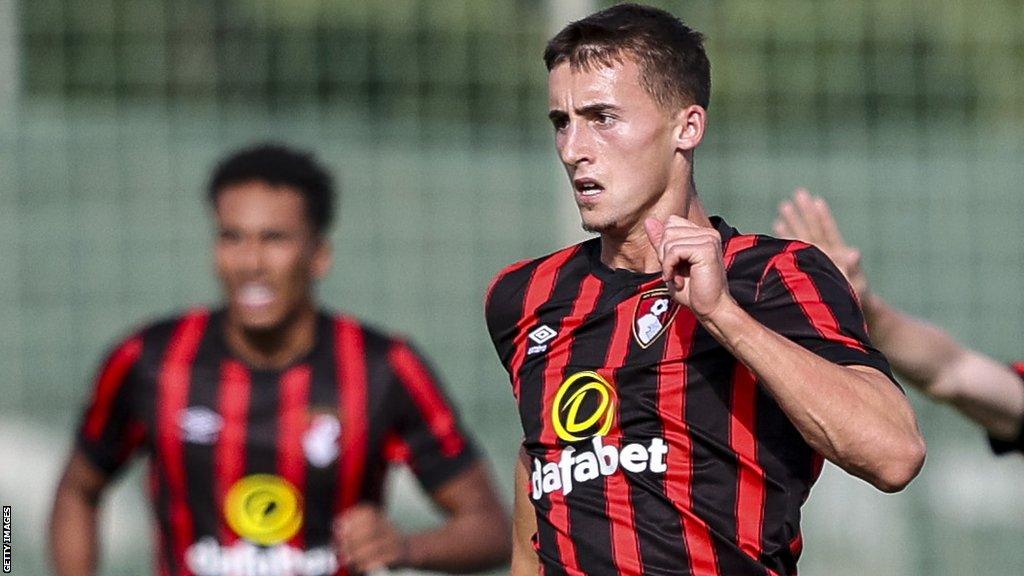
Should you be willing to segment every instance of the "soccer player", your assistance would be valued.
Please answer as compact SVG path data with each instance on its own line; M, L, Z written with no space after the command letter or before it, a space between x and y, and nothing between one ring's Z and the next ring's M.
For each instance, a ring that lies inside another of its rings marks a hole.
M919 472L926 451L912 409L890 375L886 359L868 342L859 308L844 277L820 251L804 243L742 233L705 211L693 180L694 154L706 131L711 70L699 34L665 11L624 3L565 26L547 45L549 108L557 152L567 172L585 229L600 236L544 257L511 265L498 274L487 296L486 313L490 335L510 378L524 430L514 512L513 573L529 574L542 565L545 574L794 575L801 550L800 508L825 459L887 492L899 491Z
M944 330L892 307L873 291L861 266L860 251L845 242L825 200L811 195L807 190L797 189L792 199L781 202L774 229L781 236L797 238L817 245L832 259L849 280L859 297L873 339L898 373L933 400L948 403L987 430L992 449L999 454L1011 451L1024 452L1024 363L1009 366L978 351L962 346Z
M241 151L220 163L211 179L208 193L217 232L213 253L223 291L224 307L212 310L198 308L141 329L116 346L101 369L55 497L49 535L53 564L59 576L93 575L97 564L97 522L103 492L136 453L149 455L149 487L157 525L156 565L160 575L230 576L329 575L404 567L453 572L478 570L508 561L509 523L485 467L426 361L408 342L372 329L353 317L326 312L316 302L313 289L332 264L327 233L335 206L331 177L309 154L271 144ZM404 458L447 520L437 529L410 535L400 533L380 508L388 456Z

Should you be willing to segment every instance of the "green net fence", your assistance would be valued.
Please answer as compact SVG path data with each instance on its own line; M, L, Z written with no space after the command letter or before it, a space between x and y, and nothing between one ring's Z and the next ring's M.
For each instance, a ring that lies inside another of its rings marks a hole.
M606 4L599 2L465 0L364 2L316 0L0 0L0 64L11 62L0 92L0 272L0 431L6 445L0 463L0 499L13 505L23 544L16 552L17 573L46 574L43 535L48 499L92 372L103 350L138 323L196 303L218 301L208 247L212 236L201 190L215 159L239 145L273 138L313 150L337 173L343 189L334 273L319 287L323 302L414 338L438 366L470 425L492 458L507 495L519 431L510 392L484 330L481 300L490 277L507 262L547 253L579 236L577 221L552 208L569 190L555 157L546 115L546 75L539 57L546 38L569 18ZM849 240L861 247L876 289L907 311L932 319L972 346L1005 360L1022 357L1024 262L1024 5L1020 2L732 0L658 3L706 33L714 72L709 135L697 158L697 185L710 209L746 231L768 231L777 201L802 184L830 199ZM1018 574L1024 567L1024 488L1020 458L991 458L980 431L911 392L931 448L924 474L901 496L884 496L829 469L806 506L804 574ZM135 478L112 496L104 574L140 574L149 569L148 544L137 537L142 501Z

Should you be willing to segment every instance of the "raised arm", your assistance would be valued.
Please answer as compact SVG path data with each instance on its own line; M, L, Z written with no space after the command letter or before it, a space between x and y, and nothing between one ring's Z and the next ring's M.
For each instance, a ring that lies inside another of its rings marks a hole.
M828 361L767 327L742 308L730 294L725 273L720 236L716 230L698 226L678 216L672 216L665 224L651 218L647 222L648 234L661 259L664 279L672 296L682 305L689 307L707 330L754 374L812 448L848 472L864 479L885 492L899 490L912 480L923 464L925 447L909 402L883 373L866 366L844 366Z
M370 572L385 567L396 567L452 573L466 573L493 568L508 562L511 542L508 516L483 463L477 463L455 476L431 493L431 498L447 516L445 522L435 529L409 535L402 534L378 507L368 504L357 505L344 513L337 521L335 531L342 558L349 565L361 572Z
M96 573L99 547L98 528L98 518L101 496L109 481L108 476L95 466L77 449L69 458L57 488L51 513L49 528L49 549L51 563L56 576L90 576Z
M872 340L891 362L893 368L910 384L937 401L948 403L982 426L996 439L1011 440L1019 436L1024 415L1024 387L1019 376L1008 366L981 353L961 345L941 328L894 308L872 291L861 265L860 252L845 242L825 200L799 188L791 200L781 202L774 229L778 235L795 238L817 245L832 259L853 285L862 303Z

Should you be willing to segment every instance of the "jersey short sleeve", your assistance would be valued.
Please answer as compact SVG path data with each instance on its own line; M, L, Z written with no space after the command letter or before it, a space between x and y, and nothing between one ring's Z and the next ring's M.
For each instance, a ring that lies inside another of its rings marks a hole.
M998 439L991 436L988 437L989 443L992 450L995 454L1000 455L1012 452L1017 452L1024 453L1024 421L1022 421L1020 431L1015 439L1007 441ZM1024 362L1017 362L1011 366L1016 373L1021 377L1021 385L1024 386Z
M141 337L135 336L119 344L106 358L94 380L92 394L82 416L77 432L77 447L95 465L108 474L115 474L130 458L143 439L144 429L134 412L135 400L134 395L138 387L137 364L142 352L143 344Z
M395 435L401 446L402 459L407 461L422 486L428 491L432 491L465 470L478 460L476 450L461 424L457 411L445 394L434 372L420 354L405 342L394 342L389 352L389 359L396 378L395 419Z
M862 311L848 282L826 255L814 246L793 242L771 259L758 286L756 299L749 312L764 325L814 353L832 362L843 365L863 365L873 367L884 373L895 383L888 361L870 342Z
M514 340L519 322L523 314L525 291L535 269L535 262L525 260L508 266L496 275L492 280L486 294L484 304L485 317L490 337L501 362L506 370L510 369L514 348Z

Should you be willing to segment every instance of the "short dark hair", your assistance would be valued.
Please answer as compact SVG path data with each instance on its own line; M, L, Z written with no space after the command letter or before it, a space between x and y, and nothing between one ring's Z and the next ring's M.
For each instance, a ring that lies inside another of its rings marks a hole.
M569 24L550 40L544 52L544 60L548 71L567 60L573 69L587 69L593 66L610 66L626 57L632 57L639 64L642 87L662 106L673 109L694 103L708 109L710 97L710 64L703 46L703 35L687 26L679 19L664 10L630 3L611 7Z
M298 150L276 143L262 143L237 151L219 162L210 179L207 189L209 203L215 206L219 196L227 187L259 180L273 186L287 186L300 193L305 202L306 214L318 235L324 234L329 228L334 216L336 194L332 177L310 152Z

